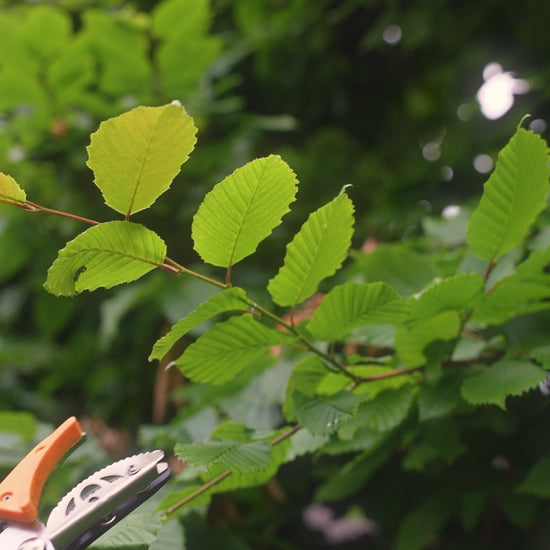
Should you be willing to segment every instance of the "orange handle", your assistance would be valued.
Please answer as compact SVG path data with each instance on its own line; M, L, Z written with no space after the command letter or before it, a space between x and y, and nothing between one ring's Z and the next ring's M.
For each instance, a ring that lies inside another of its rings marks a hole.
M0 486L0 519L29 523L35 521L38 517L38 507L42 491L46 481L54 468L61 459L84 435L76 419L71 417L27 454L2 482Z

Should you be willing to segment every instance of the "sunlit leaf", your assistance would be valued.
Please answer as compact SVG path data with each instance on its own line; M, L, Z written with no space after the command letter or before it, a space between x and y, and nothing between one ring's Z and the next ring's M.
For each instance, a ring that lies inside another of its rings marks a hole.
M64 249L60 250L57 258L48 271L45 287L48 291L58 296L71 296L86 290L91 291L101 287L109 288L116 285L133 281L137 279L163 263L166 253L166 245L158 235L141 225L123 221L113 221L91 227L68 243Z
M277 156L271 155L264 158L255 159L237 170L217 185L206 196L193 220L192 233L195 249L205 262L228 268L254 252L261 241L265 239L280 222L282 218L289 210L290 203L294 200L297 187L297 180L295 174L286 163Z
M0 202L19 205L26 203L26 194L20 187L12 177L1 172L0 173Z
M466 379L462 385L461 393L466 400L474 405L487 404L495 404L505 410L505 402L507 397L520 395L538 386L546 377L545 371L532 363L515 361L501 361L476 373Z
M248 307L248 303L245 291L237 287L233 287L214 295L200 304L198 308L180 320L172 327L168 333L156 342L150 355L148 360L159 359L165 356L176 342L191 330L205 321L212 318L221 313L232 311L246 311Z
M480 203L472 216L467 229L467 241L472 253L485 260L493 261L519 244L538 215L546 206L546 198L549 190L548 179L550 172L548 164L548 147L540 136L530 131L519 128L509 142L499 154L495 169L486 183Z
M100 189L107 205L128 217L132 214L147 208L167 189L194 147L196 130L192 119L180 105L170 104L159 107L138 107L117 117L102 122L98 130L91 136L91 143L88 147L88 166L93 170L96 184Z
M199 471L209 471L212 465L217 464L226 469L239 473L247 473L268 468L271 458L269 441L256 441L245 443L224 440L226 441L210 441L202 443L184 444L177 444L174 451L180 459L187 461Z
M184 353L176 362L183 374L194 381L215 384L221 384L233 379L244 368L260 358L274 346L293 342L295 338L287 333L268 328L257 321L250 315L242 315L216 324L186 349Z
M310 333L315 337L321 340L328 341L340 340L357 327L368 325L388 325L397 324L403 320L408 310L406 302L390 287L383 282L367 284L348 282L333 288L324 298L321 304L315 311L307 327Z
M352 419L355 415L361 398L349 392L343 391L331 396L309 396L304 394L297 390L293 395L296 416L300 424L313 434L320 435L327 435L337 430L344 423Z
M320 282L327 277L333 275L347 257L353 231L353 204L346 194L342 193L326 205L311 214L294 238L288 245L283 265L276 276L269 281L268 289L275 303L282 306L294 306L304 301L316 291Z

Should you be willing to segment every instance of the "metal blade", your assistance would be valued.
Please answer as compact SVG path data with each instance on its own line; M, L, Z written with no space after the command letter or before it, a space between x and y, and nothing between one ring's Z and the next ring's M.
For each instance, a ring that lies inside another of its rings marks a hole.
M162 461L164 454L160 451L153 451L124 459L96 472L80 483L65 496L52 511L46 525L46 531L56 550L78 550L87 546L148 498L164 484L170 476L170 470L167 463Z

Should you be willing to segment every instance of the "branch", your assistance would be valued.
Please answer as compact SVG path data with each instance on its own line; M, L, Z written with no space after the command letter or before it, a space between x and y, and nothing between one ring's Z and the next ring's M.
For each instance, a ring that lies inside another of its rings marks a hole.
M27 200L25 203L8 203L32 213L38 213L42 212L71 219L90 225L100 225L101 222L88 218L74 214L49 208ZM210 284L226 289L228 285L204 275L184 267L166 256L164 264L156 264L159 268L174 274L179 274L184 273L199 279Z

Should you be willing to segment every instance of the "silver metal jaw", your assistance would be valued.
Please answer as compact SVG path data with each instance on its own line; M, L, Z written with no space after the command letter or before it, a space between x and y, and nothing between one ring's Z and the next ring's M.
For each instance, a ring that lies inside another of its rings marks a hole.
M47 522L45 532L57 550L77 550L85 547L140 504L163 485L170 475L168 464L163 461L163 451L154 451L129 457L104 468L88 477L69 492L52 511ZM30 548L25 550L35 550Z
M0 522L0 549L19 550L55 550L50 540L42 523L37 520L30 524L10 522Z

